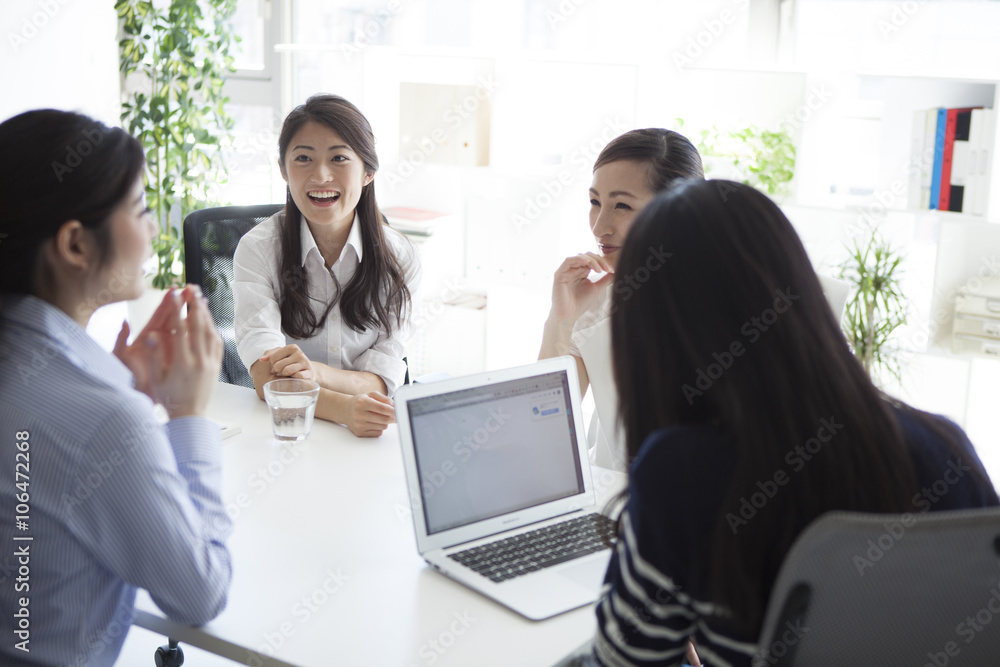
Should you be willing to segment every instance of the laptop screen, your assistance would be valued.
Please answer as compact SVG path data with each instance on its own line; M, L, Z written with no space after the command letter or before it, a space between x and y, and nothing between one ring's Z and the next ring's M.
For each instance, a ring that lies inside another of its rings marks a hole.
M560 371L442 394L408 401L408 412L428 535L585 492L566 372Z

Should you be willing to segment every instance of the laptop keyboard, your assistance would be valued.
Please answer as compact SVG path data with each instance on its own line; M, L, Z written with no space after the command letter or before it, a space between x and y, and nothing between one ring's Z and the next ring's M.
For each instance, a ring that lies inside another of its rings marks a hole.
M562 563L607 548L607 542L614 536L614 523L599 512L587 515L451 554L448 557L497 583Z

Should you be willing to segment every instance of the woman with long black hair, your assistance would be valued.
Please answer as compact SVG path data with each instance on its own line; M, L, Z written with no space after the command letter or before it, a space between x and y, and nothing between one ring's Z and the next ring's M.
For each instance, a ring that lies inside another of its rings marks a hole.
M612 281L620 250L636 215L657 194L678 179L704 178L701 156L689 140L677 132L660 128L646 128L628 131L608 143L595 161L592 182L588 195L590 202L590 228L600 253L586 252L567 258L554 273L551 310L545 323L539 359L569 354L576 360L582 395L590 388L594 398L597 419L591 424L589 435L591 461L600 466L622 471L627 470L628 462L617 415L617 395L613 378L609 313ZM605 274L592 281L590 277Z
M347 425L358 436L379 436L394 419L391 397L406 375L404 345L410 334L413 298L420 272L414 245L386 224L376 201L373 182L379 165L371 126L355 105L336 95L315 95L287 115L279 137L279 166L288 187L285 209L245 234L236 251L234 261L235 334L239 353L261 398L265 382L282 377L310 378L322 386L315 416Z
M168 292L147 326L128 344L129 326L124 324L112 356L87 335L86 327L95 310L105 304L138 298L143 290L143 264L151 255L156 226L145 203L144 156L140 143L124 131L76 113L47 109L26 112L0 123L0 221L0 460L7 472L0 479L0 504L9 518L0 524L0 537L8 546L0 557L0 606L6 615L0 665L110 665L115 662L133 620L137 588L145 588L168 617L182 624L201 625L216 617L226 604L232 566L226 542L233 526L221 497L221 441L218 425L204 417L219 372L223 344L197 285ZM152 403L163 405L170 420L161 426Z
M658 196L637 216L618 260L612 310L613 361L627 448L632 464L616 548L607 575L608 591L599 604L595 656L606 665L682 664L689 639L695 639L701 658L711 665L750 665L768 598L781 564L792 543L808 524L827 511L914 512L998 505L996 493L969 440L956 424L886 397L875 387L850 351L797 234L775 203L749 186L726 181L687 181ZM947 492L930 500L922 492L944 478L949 484ZM669 252L667 260L650 259Z

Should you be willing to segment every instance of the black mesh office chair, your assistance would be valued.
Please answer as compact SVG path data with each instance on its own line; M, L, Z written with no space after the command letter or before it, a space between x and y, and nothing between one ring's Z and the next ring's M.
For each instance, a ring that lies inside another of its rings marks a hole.
M184 222L185 265L187 282L199 285L209 302L209 307L224 342L224 355L219 380L231 384L253 388L253 381L238 355L234 333L234 301L231 286L233 278L233 258L237 245L244 234L283 208L281 204L221 207L199 210L188 215Z

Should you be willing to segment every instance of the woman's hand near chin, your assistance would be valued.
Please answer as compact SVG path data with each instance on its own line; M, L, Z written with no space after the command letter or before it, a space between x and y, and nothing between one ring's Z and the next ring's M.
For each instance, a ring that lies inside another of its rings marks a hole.
M603 256L588 252L566 258L554 274L552 294L552 304L549 317L551 321L572 326L585 312L599 303L604 291L613 279L614 268ZM606 274L596 281L590 281L589 276L592 271Z

